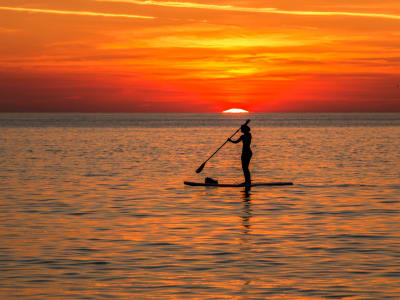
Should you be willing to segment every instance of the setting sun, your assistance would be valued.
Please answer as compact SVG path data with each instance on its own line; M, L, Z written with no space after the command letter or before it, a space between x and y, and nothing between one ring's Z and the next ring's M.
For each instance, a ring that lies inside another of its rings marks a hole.
M246 110L236 108L233 108L226 110L221 113L248 113L248 111Z

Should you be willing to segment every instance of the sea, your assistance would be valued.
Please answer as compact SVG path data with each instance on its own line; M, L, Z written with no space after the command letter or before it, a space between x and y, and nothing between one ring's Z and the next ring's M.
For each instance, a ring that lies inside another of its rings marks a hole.
M400 299L400 113L362 114L277 114L70 114L2 113L0 117L0 299L359 299ZM242 187L223 188L184 186L184 181L204 182L205 177L212 177L222 183L239 183L244 181L240 162L241 144L226 143L198 175L195 170L247 120L250 119L253 155L250 166L253 182L293 182L293 186L258 186L247 191Z

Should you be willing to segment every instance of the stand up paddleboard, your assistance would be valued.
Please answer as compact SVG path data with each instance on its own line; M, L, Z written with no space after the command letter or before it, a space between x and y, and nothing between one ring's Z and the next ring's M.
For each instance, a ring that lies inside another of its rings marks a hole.
M228 184L208 183L201 183L184 181L184 184L190 186L202 186L221 187L245 187L245 185L243 184ZM263 186L282 186L293 185L293 183L291 182L270 182L268 183L254 183L250 185L250 187Z

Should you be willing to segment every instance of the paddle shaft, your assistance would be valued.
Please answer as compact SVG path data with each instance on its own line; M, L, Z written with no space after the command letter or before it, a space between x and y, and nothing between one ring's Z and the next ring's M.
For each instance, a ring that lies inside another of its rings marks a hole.
M230 139L234 136L239 132L241 128L238 129L223 143L211 156L205 161L204 162L202 165L203 166L220 150L228 141ZM245 123L244 125L247 125L250 121L250 119L248 119Z

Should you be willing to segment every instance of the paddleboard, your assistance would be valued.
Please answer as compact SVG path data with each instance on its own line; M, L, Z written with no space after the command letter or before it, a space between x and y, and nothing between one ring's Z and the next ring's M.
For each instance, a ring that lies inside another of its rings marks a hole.
M202 183L192 182L184 181L185 186L186 185L193 186L203 186L222 187L244 187L244 184L230 184ZM267 183L254 183L250 185L250 187L263 186L280 186L293 185L293 183L291 182L269 182Z

